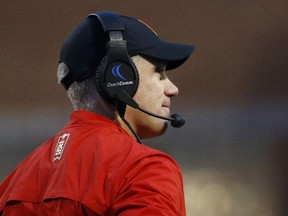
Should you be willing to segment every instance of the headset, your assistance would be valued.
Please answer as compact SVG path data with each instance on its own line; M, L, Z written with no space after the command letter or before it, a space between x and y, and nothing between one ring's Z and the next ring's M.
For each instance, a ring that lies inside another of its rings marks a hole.
M96 16L100 22L103 28L104 32L109 34L109 41L106 42L106 55L100 63L96 71L96 86L98 91L102 96L105 99L110 103L115 104L116 100L116 95L120 92L124 91L126 93L131 97L133 97L137 90L139 82L139 77L137 69L129 55L127 49L126 42L123 38L124 25L121 16L116 13L112 12L99 12L88 15L88 17L92 16Z

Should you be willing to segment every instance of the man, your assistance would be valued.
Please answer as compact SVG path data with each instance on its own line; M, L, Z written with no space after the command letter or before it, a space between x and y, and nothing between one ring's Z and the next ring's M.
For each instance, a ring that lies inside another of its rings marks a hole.
M183 120L178 116L170 117L170 99L178 94L178 89L168 78L165 71L174 69L182 64L191 55L194 46L169 43L161 40L155 32L147 25L141 21L111 12L92 13L78 25L65 41L60 54L60 62L57 74L59 83L63 83L74 109L70 121L57 135L43 144L25 159L2 183L0 187L0 211L2 215L67 215L71 216L82 215L185 215L185 208L182 177L179 167L173 159L164 153L141 144L142 139L159 136L164 133L167 127L167 121L172 121L175 127L183 125Z

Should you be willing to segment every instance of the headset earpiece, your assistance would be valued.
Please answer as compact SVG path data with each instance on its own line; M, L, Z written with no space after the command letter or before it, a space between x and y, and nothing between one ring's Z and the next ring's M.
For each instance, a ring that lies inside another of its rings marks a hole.
M106 55L100 63L97 69L96 74L97 81L96 82L96 86L98 90L102 97L111 103L115 104L115 95L121 91L125 91L129 96L133 97L137 90L139 81L137 68L130 57L127 51L126 42L123 38L122 31L124 31L124 27L122 22L122 18L118 14L110 12L99 12L101 13L91 14L97 17L102 25L105 32L109 33L109 40L106 44Z

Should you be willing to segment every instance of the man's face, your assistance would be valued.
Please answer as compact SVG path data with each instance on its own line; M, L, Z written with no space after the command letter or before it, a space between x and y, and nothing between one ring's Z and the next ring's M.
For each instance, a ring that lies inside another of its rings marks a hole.
M162 116L169 117L170 115L170 104L171 106L170 98L178 94L178 88L170 81L166 75L165 70L165 63L149 59L148 60L139 56L134 61L138 70L139 74L139 85L136 93L133 98L138 103L140 107L148 111ZM125 117L134 129L140 138L148 138L158 136L162 134L166 131L167 125L167 121L157 118L148 115L140 111L127 106Z

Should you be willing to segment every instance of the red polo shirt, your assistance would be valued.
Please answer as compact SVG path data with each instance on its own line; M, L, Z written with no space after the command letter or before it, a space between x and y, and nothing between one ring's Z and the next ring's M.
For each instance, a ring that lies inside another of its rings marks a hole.
M48 215L74 216L79 215L158 215L185 215L185 210L182 177L178 166L174 160L168 155L144 145L140 145L131 137L116 123L95 113L86 111L74 111L71 116L70 122L55 136L40 146L23 161L14 170L0 185L0 211L3 216Z

